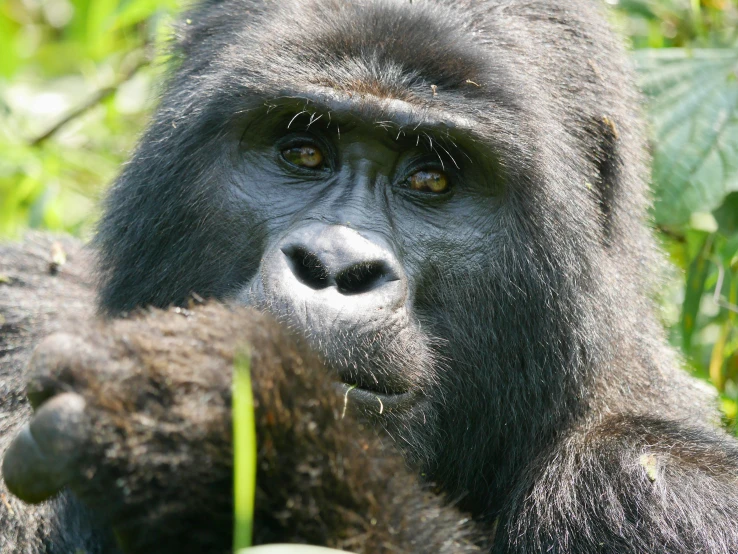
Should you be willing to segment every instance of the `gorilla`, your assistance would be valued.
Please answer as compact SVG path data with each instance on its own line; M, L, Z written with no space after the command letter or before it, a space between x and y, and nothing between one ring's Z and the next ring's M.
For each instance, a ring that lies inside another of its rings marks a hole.
M37 329L60 330L27 355L38 330L16 346L4 338L3 401L3 474L9 490L36 508L2 495L2 552L60 553L227 552L231 541L230 379L234 358L245 347L251 354L259 440L256 542L309 542L361 552L456 553L738 553L738 443L721 430L713 396L680 371L680 358L665 341L654 299L663 262L647 222L648 161L632 76L602 7L588 0L361 0L203 0L184 16L172 52L172 68L161 103L137 150L110 191L94 244L99 312L109 321L93 323L74 302L47 310ZM23 286L6 286L2 308L12 319ZM19 383L27 379L31 418ZM71 322L52 326L49 313Z

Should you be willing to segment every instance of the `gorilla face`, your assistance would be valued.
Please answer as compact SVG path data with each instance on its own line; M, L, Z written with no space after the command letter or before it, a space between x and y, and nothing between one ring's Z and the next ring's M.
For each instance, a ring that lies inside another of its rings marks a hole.
M302 334L338 374L350 401L365 405L370 411L407 410L418 404L437 383L443 363L433 346L442 344L443 337L433 337L432 328L420 323L438 316L419 309L417 300L427 284L423 276L456 273L461 259L465 268L484 267L488 256L478 245L490 243L501 190L494 179L490 161L465 145L464 134L443 125L429 126L402 120L396 111L411 108L396 101L381 123L355 115L355 110L315 97L263 110L247 123L229 184L221 190L230 213L243 215L263 232L263 249L249 252L242 265L259 268L237 295L241 301L267 309Z
M177 46L179 64L150 128L108 198L98 238L102 276L100 303L112 315L143 305L185 304L192 294L261 306L303 336L337 375L340 394L388 427L398 443L452 494L484 488L486 498L502 496L509 477L590 401L592 375L609 364L617 341L639 341L638 316L618 317L619 306L639 314L644 270L652 260L652 243L642 222L643 182L639 160L640 135L631 128L630 89L610 85L626 79L616 46L602 44L608 28L594 6L582 1L572 11L546 2L528 12L490 3L376 1L356 2L231 0L204 4L190 14Z

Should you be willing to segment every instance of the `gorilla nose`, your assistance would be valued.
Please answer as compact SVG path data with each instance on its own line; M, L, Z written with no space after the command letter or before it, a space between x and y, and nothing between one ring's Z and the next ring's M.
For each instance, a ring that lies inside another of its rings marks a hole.
M408 294L405 275L399 262L390 249L383 245L381 239L362 234L345 226L313 224L290 233L265 257L260 271L263 299L270 309L282 314L296 316L311 328L320 321L355 325L374 321L378 311L385 310L385 315L404 306Z
M295 236L289 237L280 248L293 275L301 283L314 290L319 290L334 286L341 295L351 295L369 293L378 289L387 283L400 280L400 273L398 265L393 256L385 249L351 229L343 226L316 226L304 229Z
M351 243L343 244L337 241L335 245L326 244L329 248L316 251L302 245L290 245L281 249L287 259L288 265L298 281L315 290L333 286L343 295L368 293L388 282L397 281L399 277L386 260L366 258L366 250L353 248Z

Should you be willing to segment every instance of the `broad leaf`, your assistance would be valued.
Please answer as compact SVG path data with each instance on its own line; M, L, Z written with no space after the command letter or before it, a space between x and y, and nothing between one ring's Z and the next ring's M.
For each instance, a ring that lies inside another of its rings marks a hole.
M726 195L733 191L738 191L738 49L707 49L701 50L665 49L637 51L634 56L641 75L641 85L649 100L649 114L654 134L654 158L653 175L655 198L655 218L658 223L672 225L687 223L692 212L709 212L720 206Z

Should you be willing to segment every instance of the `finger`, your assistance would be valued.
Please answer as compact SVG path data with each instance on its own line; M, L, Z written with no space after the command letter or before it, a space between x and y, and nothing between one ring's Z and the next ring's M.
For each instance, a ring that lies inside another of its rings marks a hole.
M79 337L65 333L57 333L46 338L36 347L29 363L29 374L26 392L31 405L36 409L49 399L55 396L72 390L78 382L83 369L89 367L92 354L90 345Z
M89 437L90 425L85 411L85 401L79 394L67 393L57 396L46 402L38 411L30 423L25 425L6 451L2 467L3 476L9 490L21 499L30 503L42 502L55 494L76 477L80 458Z

